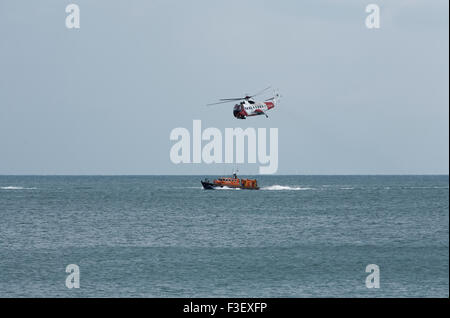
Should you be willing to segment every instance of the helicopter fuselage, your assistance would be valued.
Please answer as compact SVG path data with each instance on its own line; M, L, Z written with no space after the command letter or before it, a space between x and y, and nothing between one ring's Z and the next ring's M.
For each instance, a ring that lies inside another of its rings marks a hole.
M233 111L233 115L238 119L246 119L246 117L262 115L266 115L267 118L266 110L267 111L275 107L275 103L273 101L267 102L256 102L252 100L245 100L240 103L235 105Z

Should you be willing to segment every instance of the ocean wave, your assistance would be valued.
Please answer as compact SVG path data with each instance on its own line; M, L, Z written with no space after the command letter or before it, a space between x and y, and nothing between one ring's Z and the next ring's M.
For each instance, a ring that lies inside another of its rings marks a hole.
M315 190L315 188L305 187L294 187L278 185L271 185L273 186L269 186L261 188L261 190L297 190Z
M5 187L0 187L1 190L32 190L37 188L34 187L29 188L17 186L3 186Z

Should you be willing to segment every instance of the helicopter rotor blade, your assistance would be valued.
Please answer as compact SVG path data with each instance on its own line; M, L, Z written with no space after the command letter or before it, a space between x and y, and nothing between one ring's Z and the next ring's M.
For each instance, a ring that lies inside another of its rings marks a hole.
M230 100L226 101L222 101L214 103L206 104L206 106L211 106L215 105L228 103L233 101L234 100Z
M229 98L219 99L219 102L207 104L207 106L209 106L221 104L237 101L246 100L250 98L252 98L261 94L271 88L271 86L269 86L264 89L253 95L248 95L244 97L236 98Z
M250 96L250 98L257 96L263 93L272 87L270 86L267 87L259 92L255 94Z
M255 94L251 95L246 95L245 97L237 98L230 98L220 99L220 101L231 101L242 100L252 98L259 95L263 93L272 87L270 86L269 86Z

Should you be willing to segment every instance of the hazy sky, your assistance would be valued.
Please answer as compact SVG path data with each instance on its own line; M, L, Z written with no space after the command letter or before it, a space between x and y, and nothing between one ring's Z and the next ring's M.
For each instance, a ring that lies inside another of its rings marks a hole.
M203 127L217 127L223 131L225 127L275 127L279 129L279 174L448 174L449 160L449 90L448 1L376 1L316 1L233 1L111 1L53 0L32 1L0 0L0 174L222 174L231 168L224 165L189 164L174 165L168 157L173 141L168 140L172 128L185 127L192 131L192 119L201 119ZM206 108L206 103L257 91L270 84L279 89L282 96L281 105L264 116L238 120L232 116L232 104ZM81 11L81 28L69 30L65 25L65 6L71 3L79 4ZM381 29L370 30L365 27L366 7L370 2L381 6ZM255 173L259 164L240 166L241 173Z

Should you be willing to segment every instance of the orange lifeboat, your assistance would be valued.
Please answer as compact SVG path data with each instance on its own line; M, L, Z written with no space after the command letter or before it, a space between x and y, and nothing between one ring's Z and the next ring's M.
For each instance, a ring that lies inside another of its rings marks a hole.
M213 182L209 182L206 178L204 181L201 181L204 189L213 189L218 187L221 188L225 187L230 188L236 188L254 190L258 190L259 188L256 179L241 179L237 177L235 172L232 177L221 177L217 179L216 178Z

